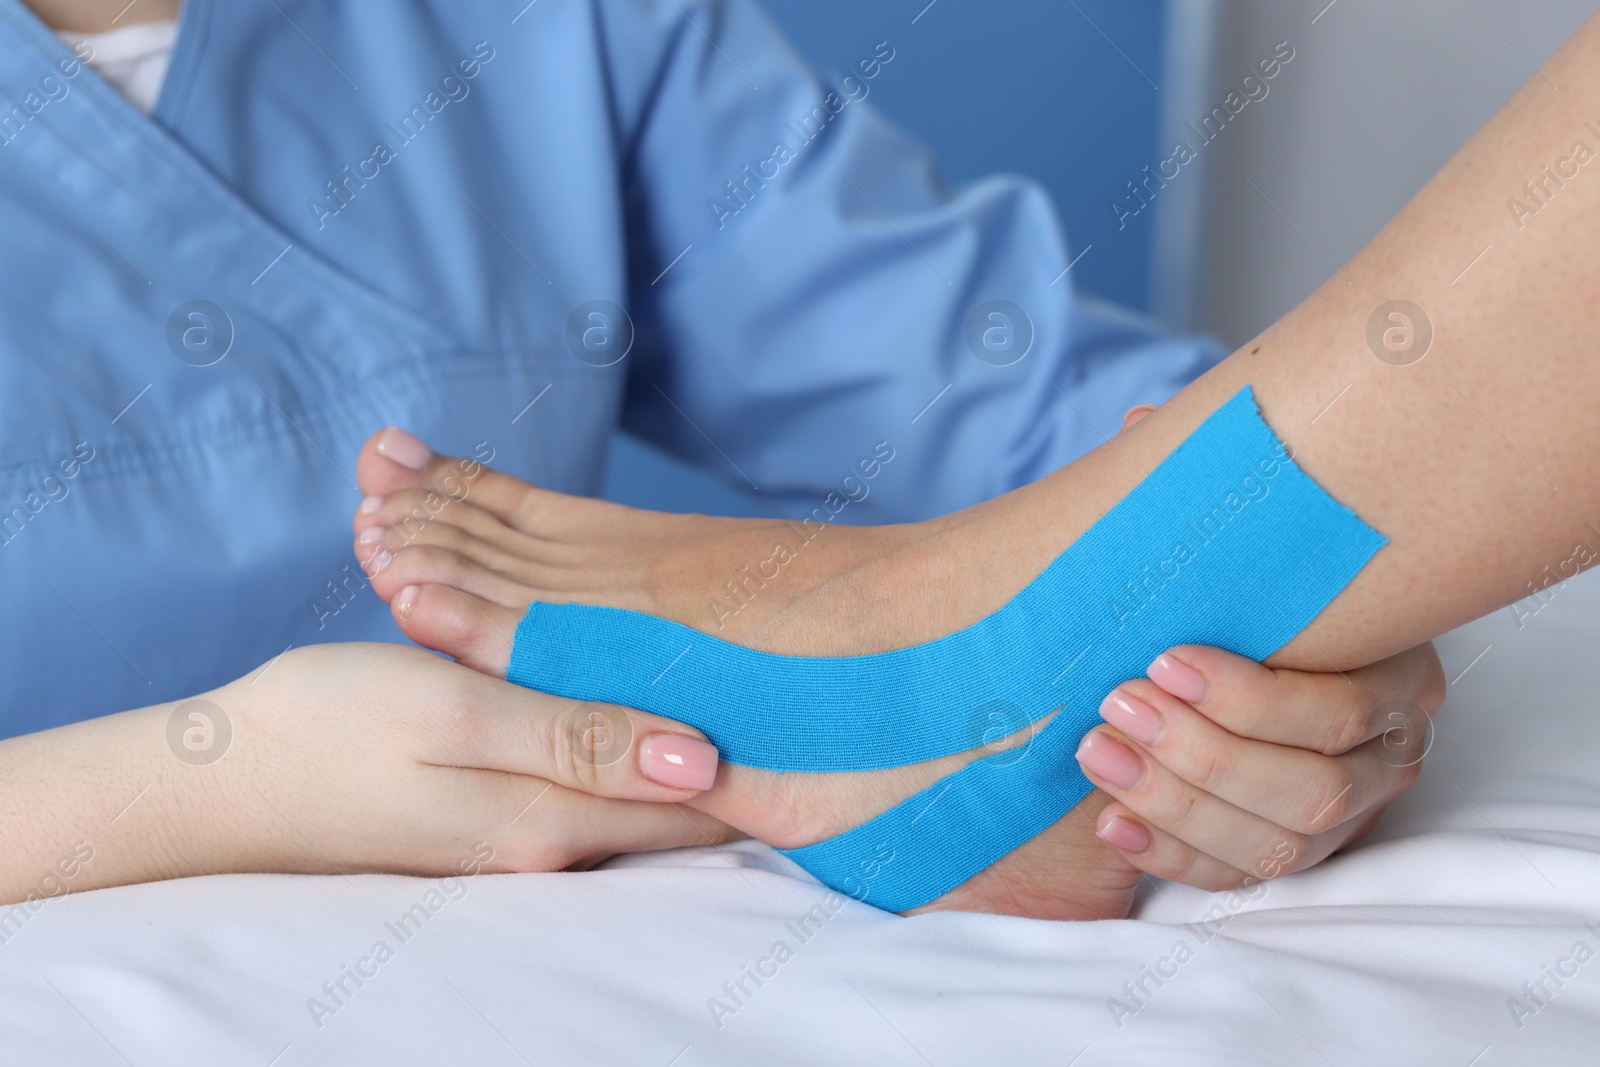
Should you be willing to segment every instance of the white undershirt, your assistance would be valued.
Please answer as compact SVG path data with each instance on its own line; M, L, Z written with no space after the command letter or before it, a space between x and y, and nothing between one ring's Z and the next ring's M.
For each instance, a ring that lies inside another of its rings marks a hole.
M61 40L94 70L146 115L152 112L164 81L177 31L177 20L161 20L134 24L97 34L57 33Z

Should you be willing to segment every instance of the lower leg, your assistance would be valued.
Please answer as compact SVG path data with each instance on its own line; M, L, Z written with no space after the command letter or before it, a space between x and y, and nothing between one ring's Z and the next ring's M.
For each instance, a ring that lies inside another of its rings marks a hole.
M1547 566L1566 574L1600 556L1600 456L1600 361L1593 356L1600 325L1600 165L1587 162L1600 157L1600 19L1593 20L1351 261L1305 302L1134 429L1072 467L1027 490L1033 515L1101 514L1239 387L1252 385L1265 416L1305 470L1391 542L1308 629L1271 662L1309 670L1347 669L1383 658L1522 597ZM1394 299L1414 302L1431 322L1431 345L1420 360L1423 320L1389 319L1378 309ZM1526 208L1536 192L1545 203L1534 218Z

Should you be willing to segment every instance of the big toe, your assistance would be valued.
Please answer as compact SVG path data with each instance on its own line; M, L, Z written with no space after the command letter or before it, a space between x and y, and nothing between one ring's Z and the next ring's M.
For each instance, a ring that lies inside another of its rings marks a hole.
M418 644L450 656L466 666L498 678L505 677L516 627L521 618L518 612L450 586L438 584L405 586L393 599L390 609L403 632Z

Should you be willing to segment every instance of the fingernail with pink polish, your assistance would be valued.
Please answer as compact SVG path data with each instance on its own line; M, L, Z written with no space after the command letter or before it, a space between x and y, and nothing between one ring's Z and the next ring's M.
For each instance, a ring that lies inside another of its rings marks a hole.
M1144 776L1143 760L1131 750L1102 733L1091 731L1084 739L1077 753L1077 758L1082 767L1088 772L1118 788L1131 790Z
M384 432L376 446L377 452L396 463L411 470L420 471L426 468L433 456L430 448L417 438L398 427L389 427Z
M393 608L402 621L408 620L417 599L420 594L420 589L416 586L406 586L396 595L392 603Z
M1169 654L1164 654L1157 657L1147 670L1147 674L1150 679L1173 696L1192 704L1202 702L1208 694L1208 684L1203 675L1193 667Z
M655 782L680 789L703 790L711 788L715 780L720 753L713 745L697 739L670 733L657 733L645 739L639 749L640 772Z
M1132 820L1119 815L1113 815L1104 820L1097 830L1097 835L1115 848L1123 852L1137 854L1146 851L1151 846L1151 837L1147 829Z
M374 526L362 530L357 536L358 543L363 544L372 544L380 541L383 537L385 528L381 526Z
M378 496L367 496L362 501L358 509L359 513L364 514L373 514L380 510L383 503L383 498Z
M394 558L393 554L386 549L381 549L367 561L367 573L370 578L382 572L392 563Z
M1161 715L1148 704L1135 698L1119 688L1112 691L1102 703L1099 712L1104 720L1138 742L1147 745L1154 745L1162 736L1164 724Z

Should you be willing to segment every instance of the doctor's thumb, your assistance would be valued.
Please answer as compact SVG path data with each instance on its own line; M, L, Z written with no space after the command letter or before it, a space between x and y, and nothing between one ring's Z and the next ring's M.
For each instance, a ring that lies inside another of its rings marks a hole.
M610 704L576 701L498 684L497 699L474 702L468 725L456 742L474 766L540 777L572 790L617 799L678 802L713 786L719 765L719 750L691 727L653 715Z

